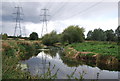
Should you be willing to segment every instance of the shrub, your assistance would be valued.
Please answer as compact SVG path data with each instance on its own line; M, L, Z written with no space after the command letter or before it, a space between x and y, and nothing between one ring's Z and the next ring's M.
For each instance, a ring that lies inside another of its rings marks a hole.
M12 46L9 45L11 44L4 42L2 44L3 51L4 50L3 54L9 56L14 56L15 55L14 52L15 51L12 47Z
M6 40L8 37L8 35L6 33L2 35L2 39Z
M79 42L83 42L84 40L84 33L83 35L84 29L79 27L80 26L69 26L69 27L65 29L62 33L62 38L61 38L63 42L72 43Z
M36 32L32 32L30 35L29 39L32 40L38 40L38 34Z
M58 36L56 32L57 31L52 31L52 32L43 36L42 39L43 44L47 45L49 45L47 46L52 45L58 42L59 40L58 41Z

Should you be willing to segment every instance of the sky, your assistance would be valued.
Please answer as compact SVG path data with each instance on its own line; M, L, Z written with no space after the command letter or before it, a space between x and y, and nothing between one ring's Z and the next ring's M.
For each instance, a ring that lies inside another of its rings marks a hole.
M57 33L62 33L64 29L71 25L79 25L79 27L83 27L85 30L84 34L87 35L87 34L89 30L93 30L97 28L100 28L104 30L104 31L106 30L113 29L113 30L117 29L118 25L118 0L44 0L38 1L40 0L20 0L22 1L16 0L5 0L1 2L2 6L0 9L0 18L2 18L0 21L0 28L2 28L1 34L2 33L6 33L9 35L13 36L14 34L15 26L15 22L16 14L12 14L15 13L16 13L17 9L15 7L19 6L22 7L20 11L20 12L24 14L20 17L24 20L21 20L21 25L22 35L25 36L25 35L28 36L33 32L37 32L40 38L42 33L42 35L43 35L52 31L53 30L57 31ZM39 16L44 14L44 11L41 9L45 9L44 8L48 9L46 12L47 15L50 15L45 17L48 19L47 26L47 32L44 24L43 34L42 32L43 22L40 20L43 20L43 16ZM16 31L18 35L19 33L19 29L18 27Z

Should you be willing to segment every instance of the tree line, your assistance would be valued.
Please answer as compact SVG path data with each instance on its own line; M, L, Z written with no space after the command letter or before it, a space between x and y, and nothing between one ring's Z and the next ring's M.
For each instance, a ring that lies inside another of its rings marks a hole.
M52 31L52 32L43 36L42 39L43 44L48 45L52 45L59 42L59 43L66 44L67 43L68 44L78 42L83 42L85 38L84 33L84 28L80 28L79 26L74 26L72 25L70 26L63 31L63 32L59 34L58 35L56 31Z
M63 33L57 34L57 32L53 30L53 31L44 35L43 37L39 38L37 33L36 32L32 32L29 36L30 37L21 37L9 36L6 34L0 34L0 37L2 37L2 39L7 39L7 37L12 38L22 38L28 40L42 40L43 44L48 45L52 45L56 43L69 44L79 42L84 42L86 40L102 41L118 41L120 38L120 26L118 26L118 27L114 32L112 29L108 30L105 31L99 28L97 29L92 30L94 31L90 30L87 34L87 35L86 39L84 33L85 31L86 30L82 27L77 26L79 25L72 25L70 26L63 30L65 31L61 32Z
M85 32L84 28L80 27L77 25L76 26L72 25L67 28L65 29L64 30L61 34L57 34L57 33L56 31L52 31L52 32L47 34L42 37L43 44L48 45L54 45L52 44L57 43L59 42L63 44L67 43L68 44L79 42L84 42L85 40L96 41L111 41L118 42L118 41L120 38L120 26L118 26L118 27L114 32L112 29L108 30L105 31L99 28L97 29L92 30L94 31L90 30L87 34L87 35L86 39L84 33Z
M105 31L99 28L97 29L92 30L94 31L90 30L87 34L87 36L86 40L90 40L101 41L118 41L118 38L120 38L120 26L118 26L118 27L114 32L112 29L108 30Z

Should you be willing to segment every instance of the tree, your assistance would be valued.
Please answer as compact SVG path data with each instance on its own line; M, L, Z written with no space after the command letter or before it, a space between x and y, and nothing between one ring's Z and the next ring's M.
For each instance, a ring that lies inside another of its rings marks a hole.
M38 34L36 32L32 32L30 35L29 39L32 40L38 40Z
M119 25L115 31L116 36L118 41L120 41L120 27Z
M59 42L59 39L57 34L56 31L53 30L53 31L48 34L45 34L42 38L42 40L43 44L47 45L50 46L48 45L53 45L55 43Z
M62 40L63 42L72 43L79 42L83 42L85 37L83 33L84 33L84 29L79 27L80 26L76 26L72 25L70 26L63 31L62 34Z
M87 38L85 39L90 40L94 39L92 37L92 35L93 33L91 29L87 34Z
M0 34L0 39L2 39L2 34Z
M107 42L108 41L115 41L115 34L113 30L111 29L112 30L107 30L105 31L107 39L106 37Z
M92 36L93 40L100 41L105 41L106 40L106 36L105 32L101 29L100 28L98 29L94 29L93 34L92 32Z
M9 36L5 33L2 35L2 39L6 40L8 37Z

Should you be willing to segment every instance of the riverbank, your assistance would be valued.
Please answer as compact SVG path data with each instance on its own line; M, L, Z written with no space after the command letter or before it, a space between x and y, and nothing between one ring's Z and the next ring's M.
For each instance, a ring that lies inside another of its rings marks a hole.
M77 43L71 44L65 47L65 54L64 56L69 59L76 60L82 62L84 62L86 64L95 64L93 65L98 66L100 67L101 65L111 67L111 69L111 70L115 69L113 70L120 70L120 69L117 68L120 66L119 62L120 60L120 55L118 53L118 47L117 43L113 42L103 42L93 41L89 41L87 42L81 43ZM114 68L112 69L113 68L112 67L116 67Z
M30 57L35 55L38 54L39 51L36 49L39 49L43 47L40 41L29 41L25 40L27 41L23 40L2 40L2 51L1 49L2 53L2 78L5 79L26 79L31 78L31 77L28 72L21 71L21 67L18 67L19 61L22 60L29 59ZM34 78L33 76L32 78Z
M19 63L19 61L24 60L26 60L33 56L36 56L40 51L39 49L39 51L36 49L47 48L52 48L51 56L53 56L54 57L56 53L52 50L55 50L59 48L54 48L45 46L40 42L42 41L38 41L22 40L2 40L2 64L3 62L2 67L3 74L2 78L5 79L36 79L41 78L43 77L33 76L32 76L27 72L21 70L21 67L18 67ZM115 54L111 54L108 57L106 53L102 55L98 52L94 52L97 51L97 47L101 48L103 50L105 46L106 44L106 48L107 48L111 49L109 51L113 53L116 53L117 44L115 43L108 43L110 44L104 42L100 43L88 42L83 42L85 43L81 43L71 44L67 46L66 46L64 50L63 49L61 50L62 52L65 51L65 54L63 53L61 57L61 59L64 59L63 62L67 63L69 62L70 64L68 65L72 66L79 65L79 61L82 61L88 65L91 64L95 64L95 66L100 66L98 67L107 68L102 66L112 67L109 69L115 71L118 71L118 60L116 56L115 58ZM84 49L91 50L91 47L93 51L87 51ZM113 55L114 55L114 57L110 56ZM104 45L103 48L102 45L103 45ZM76 60L78 61L73 61ZM99 45L97 45L98 43ZM100 44L101 46L99 46ZM93 49L94 47L94 51ZM103 59L104 57L104 61ZM107 62L106 60L107 58ZM82 62L81 64L83 64Z

